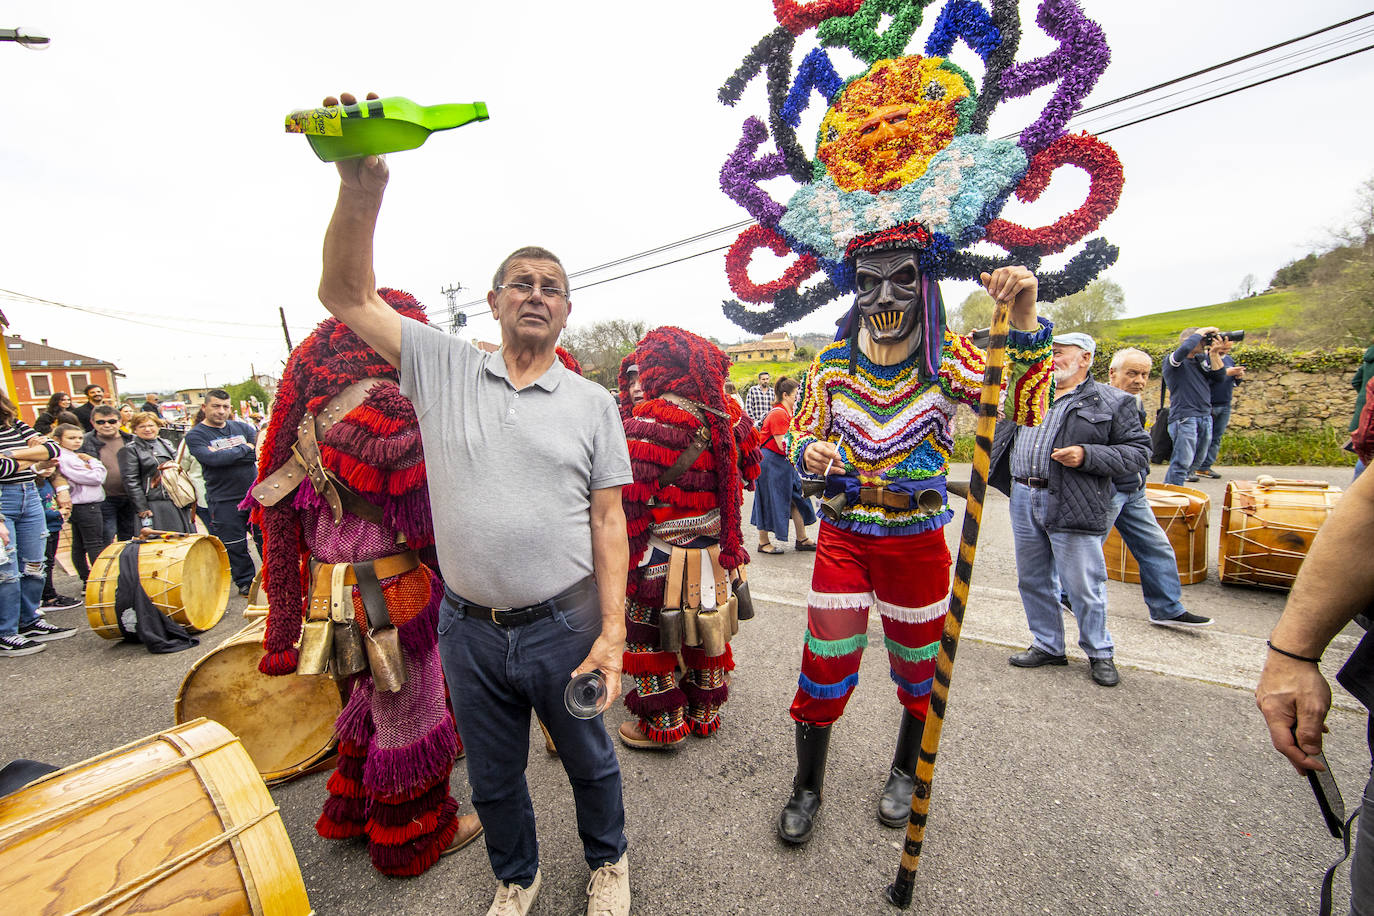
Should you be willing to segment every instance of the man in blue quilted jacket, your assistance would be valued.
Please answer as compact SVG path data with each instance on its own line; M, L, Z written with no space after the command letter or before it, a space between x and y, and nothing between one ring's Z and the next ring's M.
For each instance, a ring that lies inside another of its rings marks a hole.
M1115 686L1120 680L1113 661L1113 645L1106 623L1106 569L1101 544L1113 521L1112 500L1116 490L1113 479L1148 468L1151 441L1139 422L1135 401L1124 392L1089 378L1096 342L1084 333L1064 333L1053 337L1055 397L1042 425L1008 430L994 442L992 484L1009 484L1019 589L1033 640L1028 649L1009 658L1013 667L1067 666L1060 593L1068 594L1079 629L1079 644L1087 655L1092 679L1101 686ZM1001 469L1001 463L1009 460L1009 469Z

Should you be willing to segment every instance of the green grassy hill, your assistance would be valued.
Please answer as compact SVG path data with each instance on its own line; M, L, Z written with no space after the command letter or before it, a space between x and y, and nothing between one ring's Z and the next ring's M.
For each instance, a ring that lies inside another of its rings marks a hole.
M1270 331L1290 325L1289 313L1297 305L1297 294L1290 291L1280 291L1225 303L1119 319L1105 323L1098 336L1129 342L1172 340L1186 327L1215 325L1225 331L1243 329L1247 331L1247 342L1270 335Z

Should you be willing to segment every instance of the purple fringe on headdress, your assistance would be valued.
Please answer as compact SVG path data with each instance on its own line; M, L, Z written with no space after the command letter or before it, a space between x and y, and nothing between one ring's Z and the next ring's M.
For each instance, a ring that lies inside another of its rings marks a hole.
M689 680L685 680L682 686L683 691L692 703L708 706L712 705L717 706L723 705L727 702L729 694L729 684L724 684L716 688L701 688Z
M353 687L348 701L335 722L335 732L341 740L346 741L360 747L367 747L375 733L375 729L371 716L371 702L374 689L370 678L359 677L354 680Z
M382 826L402 826L414 819L439 807L445 799L449 797L449 779L447 771L444 776L420 796L409 801L393 804L388 804L376 801L371 802L366 816Z
M395 749L370 748L362 784L371 792L388 795L397 794L418 785L428 785L449 771L456 759L458 746L455 728L451 715L446 712L437 725L424 737L413 743Z
M624 699L624 704L631 713L640 718L646 718L653 714L683 707L686 703L686 696L680 688L674 687L666 691L645 696L641 696L638 689L627 694Z

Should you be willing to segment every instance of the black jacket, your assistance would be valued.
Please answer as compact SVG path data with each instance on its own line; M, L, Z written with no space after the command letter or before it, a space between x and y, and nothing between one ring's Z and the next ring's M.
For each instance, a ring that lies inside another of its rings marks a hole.
M149 441L134 437L119 453L118 460L127 495L134 505L137 512L150 511L149 500L168 500L161 486L157 467L163 462L175 460L175 450L166 442L160 438Z
M87 454L99 459L103 440L99 437L97 433L92 431L86 434L79 449L80 453ZM135 438L132 434L119 432L125 446Z
M1057 432L1053 447L1084 446L1084 464L1072 469L1052 460L1048 487L1051 505L1045 523L1047 530L1105 535L1112 525L1111 502L1116 489L1113 478L1125 478L1149 467L1150 439L1141 424L1135 400L1126 393L1088 378L1075 393L1075 402L1059 409L1068 411ZM1000 421L994 437L989 483L1009 496L1011 488L1010 459L1019 427L1010 421Z

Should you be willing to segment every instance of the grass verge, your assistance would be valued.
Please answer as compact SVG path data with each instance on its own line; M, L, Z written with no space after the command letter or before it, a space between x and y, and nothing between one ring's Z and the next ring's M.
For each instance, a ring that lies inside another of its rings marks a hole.
M1223 438L1217 465L1240 466L1264 465L1271 466L1354 466L1356 456L1340 447L1349 439L1346 432L1330 427L1320 429L1278 433L1254 433L1228 432ZM957 436L952 456L954 462L971 462L973 458L973 436Z

